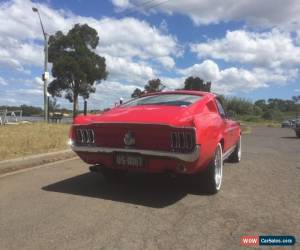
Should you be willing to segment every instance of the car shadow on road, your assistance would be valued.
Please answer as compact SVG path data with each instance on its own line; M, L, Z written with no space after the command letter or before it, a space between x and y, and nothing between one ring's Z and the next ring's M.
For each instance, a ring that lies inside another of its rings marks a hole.
M66 179L41 188L46 191L65 193L68 194L84 196L133 204L156 208L161 208L172 205L183 198L188 194L203 195L210 195L206 189L205 180L200 180L204 178L196 178L184 176L179 176L175 178L166 175L150 174L130 174L120 181L111 183L104 179L101 174L88 172L83 174Z

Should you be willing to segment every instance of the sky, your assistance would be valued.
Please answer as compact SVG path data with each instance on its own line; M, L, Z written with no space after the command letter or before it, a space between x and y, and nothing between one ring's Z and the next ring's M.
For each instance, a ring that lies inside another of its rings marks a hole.
M95 94L90 95L87 105L91 109L100 109L112 106L121 97L128 100L135 88L142 88L151 79L160 78L169 90L183 87L184 80L191 75L212 82L212 90L219 94L242 97L254 101L260 99L276 98L289 99L295 95L300 95L299 73L300 59L300 0L294 0L168 0L53 0L41 1L19 0L1 1L0 2L0 105L16 105L25 104L43 107L43 84L41 77L43 70L43 36L37 14L32 11L32 7L38 7L46 32L51 35L60 30L65 33L77 23L87 24L97 30L100 40L95 52L105 58L109 74L106 80L97 85ZM71 108L71 104L64 98L59 98L58 103L63 107Z

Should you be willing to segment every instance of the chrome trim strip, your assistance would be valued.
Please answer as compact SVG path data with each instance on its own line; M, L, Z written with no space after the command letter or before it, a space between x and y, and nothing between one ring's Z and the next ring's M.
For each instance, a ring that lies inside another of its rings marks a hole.
M72 124L72 126L77 127L82 127L94 125L97 127L97 125L125 125L123 124L132 125L156 125L168 127L174 129L191 129L195 130L195 127L191 126L176 126L170 125L166 123L155 123L137 122L94 122L94 121L89 123L83 124Z
M81 146L71 145L71 149L76 152L80 152L101 153L108 153L119 152L134 153L138 153L143 155L159 157L164 157L176 159L181 160L187 162L193 162L197 160L200 156L200 145L196 145L194 151L190 153L186 153L170 152L165 151L143 150L138 149L118 148L99 147L93 146Z
M237 127L232 127L230 128L229 128L225 131L230 132L237 129Z
M224 153L222 159L223 157L223 161L227 159L235 149L236 147L236 145L235 145L231 147Z

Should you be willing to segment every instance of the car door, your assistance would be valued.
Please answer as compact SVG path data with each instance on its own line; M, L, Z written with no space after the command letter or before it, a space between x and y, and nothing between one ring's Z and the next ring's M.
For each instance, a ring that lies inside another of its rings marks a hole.
M233 144L233 137L235 126L233 122L229 119L228 119L224 108L219 98L216 98L216 102L218 110L223 122L223 129L224 147L224 152L226 152Z

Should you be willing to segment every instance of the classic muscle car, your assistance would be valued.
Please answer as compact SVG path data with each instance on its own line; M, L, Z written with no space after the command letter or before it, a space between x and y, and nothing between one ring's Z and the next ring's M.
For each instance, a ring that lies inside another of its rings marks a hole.
M70 133L70 141L71 147L84 162L98 166L102 174L109 178L120 177L128 171L140 171L156 173L170 172L182 174L197 174L202 172L207 177L207 187L211 193L215 193L220 189L222 180L223 161L227 159L232 162L239 162L241 158L241 131L239 123L228 118L224 110L220 99L215 94L197 91L184 91L180 90L150 94L129 101L102 114L77 116L74 120Z

